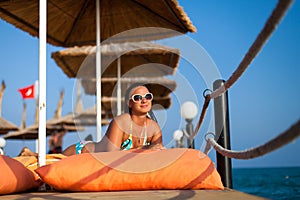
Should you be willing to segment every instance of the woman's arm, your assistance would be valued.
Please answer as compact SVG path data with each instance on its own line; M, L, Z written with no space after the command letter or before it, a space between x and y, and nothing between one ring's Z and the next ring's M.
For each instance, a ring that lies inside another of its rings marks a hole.
M162 132L159 126L156 122L153 121L152 123L154 123L150 128L151 132L155 132L154 133L152 137L149 145L139 147L136 149L159 149L164 148L162 138Z
M154 133L151 140L151 145L156 146L158 146L163 147L162 134L161 128L160 127L158 123L154 121L152 121L152 132Z
M95 146L95 152L109 151L113 151L120 150L121 142L122 144L123 134L123 130L119 128L118 123L115 121L117 120L112 120L105 135L100 142L96 143Z
M148 145L137 147L134 149L163 149L164 147L162 141L162 133L161 131L157 133L152 137L151 141L152 142Z
M154 135L153 136L151 140L151 143L149 144L154 145L158 145L163 146L162 137L162 131L160 130Z

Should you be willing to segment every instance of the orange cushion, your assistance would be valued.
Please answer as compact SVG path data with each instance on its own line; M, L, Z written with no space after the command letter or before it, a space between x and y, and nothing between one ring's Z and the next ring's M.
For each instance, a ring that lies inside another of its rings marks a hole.
M193 149L176 148L172 149L152 150L139 150L121 151L94 153L87 153L71 156L55 163L38 168L36 171L44 182L59 190L72 191L110 191L133 190L170 189L224 189L219 175L210 159L206 155L199 151Z
M7 156L1 155L0 158L0 193L1 195L14 193L21 192L31 189L36 188L39 186L39 182L35 179L34 173L28 169L21 163Z

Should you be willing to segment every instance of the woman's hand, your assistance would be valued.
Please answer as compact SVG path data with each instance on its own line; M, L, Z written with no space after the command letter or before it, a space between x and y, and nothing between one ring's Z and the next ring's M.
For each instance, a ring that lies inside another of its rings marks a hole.
M162 145L158 143L159 144L153 144L141 146L134 148L132 149L164 149L166 148L162 146L164 145Z

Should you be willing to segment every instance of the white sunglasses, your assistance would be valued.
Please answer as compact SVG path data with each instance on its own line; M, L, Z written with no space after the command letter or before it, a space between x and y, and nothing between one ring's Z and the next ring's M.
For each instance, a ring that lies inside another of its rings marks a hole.
M151 93L147 93L143 95L140 94L136 94L132 95L131 100L132 98L133 102L137 103L138 102L142 101L143 97L144 98L147 100L151 101L153 98L153 94Z

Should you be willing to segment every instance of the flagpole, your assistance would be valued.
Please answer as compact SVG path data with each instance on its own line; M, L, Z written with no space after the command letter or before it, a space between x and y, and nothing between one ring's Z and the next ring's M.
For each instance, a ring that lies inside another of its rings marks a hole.
M38 94L39 100L39 118L38 141L38 165L43 167L46 163L46 47L47 15L47 0L40 0L39 3L39 96Z

